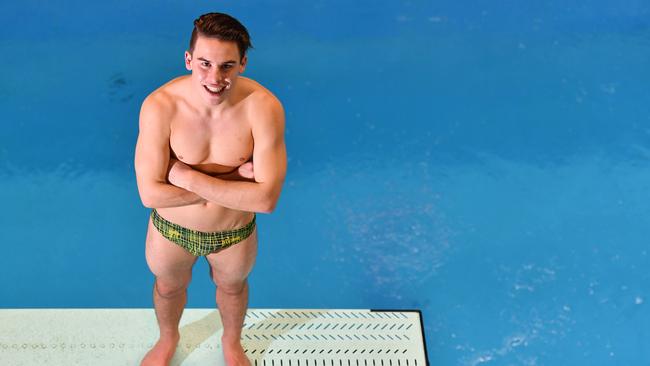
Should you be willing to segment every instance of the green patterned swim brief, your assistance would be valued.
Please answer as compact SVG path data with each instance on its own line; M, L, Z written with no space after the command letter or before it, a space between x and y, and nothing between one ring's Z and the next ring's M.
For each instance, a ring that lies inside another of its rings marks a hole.
M162 236L175 243L187 250L192 254L196 256L204 256L211 253L230 246L239 242L251 235L255 228L255 215L248 224L243 227L231 230L216 232L205 232L189 229L176 224L169 221L160 216L154 208L151 214L152 222Z

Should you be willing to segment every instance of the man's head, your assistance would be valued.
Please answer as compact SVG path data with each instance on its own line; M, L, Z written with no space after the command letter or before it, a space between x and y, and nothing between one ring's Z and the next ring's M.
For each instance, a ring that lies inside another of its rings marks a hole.
M226 14L218 13L209 13L201 16L194 21L194 26L188 51L185 52L185 60L186 68L192 71L192 81L205 99L211 104L218 104L225 100L235 85L238 75L244 71L247 60L246 52L252 46L248 32L244 26L234 18Z
M252 48L249 34L246 28L236 19L226 14L220 13L208 13L201 16L194 21L194 28L191 37L188 51L192 56L198 36L214 38L224 41L236 42L240 56L240 62L245 56L248 48Z

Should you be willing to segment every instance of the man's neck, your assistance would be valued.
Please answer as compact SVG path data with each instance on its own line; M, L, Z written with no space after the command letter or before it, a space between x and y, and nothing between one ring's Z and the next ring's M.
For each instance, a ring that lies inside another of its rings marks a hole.
M218 104L210 104L205 101L200 95L195 95L192 99L198 102L193 104L201 117L210 120L214 120L218 119L222 116L229 110L234 106L231 103L232 95L229 96L229 98L222 101Z

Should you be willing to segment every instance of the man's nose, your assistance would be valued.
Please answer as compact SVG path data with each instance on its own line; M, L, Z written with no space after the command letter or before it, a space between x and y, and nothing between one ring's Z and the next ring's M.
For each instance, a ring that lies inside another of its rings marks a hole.
M208 76L209 82L213 83L217 83L222 82L225 76L222 73L218 68L213 68L213 69L209 71Z

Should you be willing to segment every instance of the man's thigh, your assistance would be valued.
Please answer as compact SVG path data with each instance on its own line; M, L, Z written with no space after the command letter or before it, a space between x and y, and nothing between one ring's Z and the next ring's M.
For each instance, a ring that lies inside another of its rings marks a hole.
M235 285L246 279L254 266L257 254L258 236L256 227L249 237L238 243L217 252L206 255L206 258L210 266L210 270L212 278L217 285Z
M170 241L161 235L157 230L150 219L147 232L145 254L147 263L151 271L158 280L173 282L186 282L190 280L191 276L192 268L198 257L196 257L178 245Z

